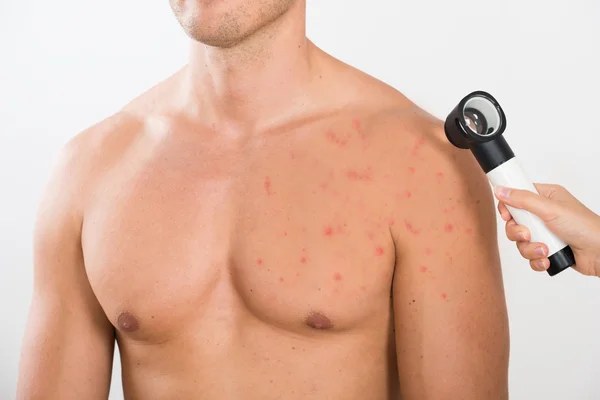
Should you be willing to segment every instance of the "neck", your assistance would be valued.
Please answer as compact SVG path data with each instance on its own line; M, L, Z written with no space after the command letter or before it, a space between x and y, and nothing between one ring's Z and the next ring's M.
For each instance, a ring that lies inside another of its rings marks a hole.
M217 129L234 128L252 131L264 129L299 112L307 96L311 75L310 55L314 46L306 39L305 22L305 2L297 1L288 12L272 23L266 26L234 47L224 48L212 47L193 41L190 59L185 75L186 103L194 109L199 109L203 119Z

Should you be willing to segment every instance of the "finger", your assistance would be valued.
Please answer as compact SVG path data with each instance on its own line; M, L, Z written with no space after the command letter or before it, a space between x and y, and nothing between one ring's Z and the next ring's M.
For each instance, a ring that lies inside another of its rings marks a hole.
M554 213L555 204L549 199L539 194L530 191L504 187L496 187L494 191L497 198L507 205L517 208L526 210L535 214L545 220L553 219L555 212Z
M539 259L531 260L530 263L531 268L536 271L545 271L549 268L550 264L550 262L548 258L543 258L545 259Z
M498 205L498 210L502 219L508 222L512 217L509 211L506 206L503 202L499 202Z
M505 229L507 238L511 241L516 242L527 242L531 240L530 234L528 229L522 225L518 225L512 218L506 225Z
M517 247L522 257L529 260L542 259L548 257L548 249L546 245L542 243L528 242L517 242Z

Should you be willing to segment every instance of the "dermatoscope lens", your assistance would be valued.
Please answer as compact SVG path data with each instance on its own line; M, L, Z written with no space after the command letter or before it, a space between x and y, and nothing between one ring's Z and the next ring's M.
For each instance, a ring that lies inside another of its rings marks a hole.
M465 104L463 111L463 116L466 126L475 134L482 136L488 136L493 134L501 127L501 116L497 109L491 101L484 97L480 96L476 96L468 100Z

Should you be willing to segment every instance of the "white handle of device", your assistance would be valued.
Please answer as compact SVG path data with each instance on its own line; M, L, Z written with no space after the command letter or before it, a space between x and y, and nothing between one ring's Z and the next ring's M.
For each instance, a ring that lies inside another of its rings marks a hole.
M543 221L537 216L525 210L515 208L507 206L508 210L515 221L519 224L528 228L531 235L531 242L545 243L549 250L549 257L567 246L568 245L548 230ZM538 193L535 187L515 157L487 173L488 179L493 186L501 186L531 191L535 193Z

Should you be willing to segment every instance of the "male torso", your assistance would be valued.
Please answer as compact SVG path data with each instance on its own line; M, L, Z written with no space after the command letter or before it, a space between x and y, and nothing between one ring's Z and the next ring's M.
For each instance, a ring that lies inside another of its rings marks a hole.
M253 76L237 81L247 87L211 87L235 103L222 102L218 108L244 116L248 124L216 119L212 102L198 102L198 87L191 97L183 95L192 83L189 66L131 103L120 112L74 138L67 146L44 197L36 226L34 293L20 367L19 398L103 399L108 390L115 331L121 358L126 399L377 399L418 399L505 399L507 395L508 330L496 241L493 203L487 182L471 157L454 149L445 138L440 124L392 88L326 55L310 43L307 47L310 72L286 89L285 69L257 99L251 99ZM269 118L248 118L259 103L275 107L293 91L297 96Z
M82 231L82 246L88 278L101 306L115 328L122 359L124 388L127 398L279 399L312 398L335 399L389 399L398 391L390 288L397 259L392 229L406 230L405 220L415 206L409 195L417 182L409 175L422 161L414 151L423 140L399 128L396 134L405 136L406 147L386 148L386 133L376 130L382 119L415 119L413 105L385 86L372 80L364 82L363 98L339 98L319 115L312 115L258 135L220 131L184 116L161 113L169 104L147 108L134 105L133 116L125 113L105 147L104 163L86 203ZM368 77L353 71L346 83L350 88ZM390 108L396 107L399 114L390 118ZM400 164L406 167L401 171L389 171ZM146 94L145 105L156 91Z

